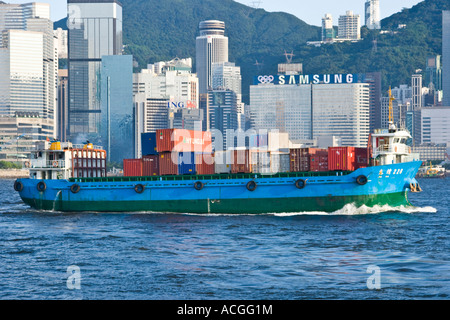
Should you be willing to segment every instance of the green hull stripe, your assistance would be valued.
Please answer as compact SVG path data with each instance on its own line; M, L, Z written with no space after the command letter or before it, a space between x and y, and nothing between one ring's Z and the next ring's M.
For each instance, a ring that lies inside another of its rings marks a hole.
M89 211L94 212L160 212L183 213L217 213L240 214L278 213L299 212L309 212L313 211L328 212L333 212L343 208L347 204L353 203L358 207L364 205L371 207L378 205L390 205L391 207L406 206L411 206L407 199L407 191L398 193L356 196L331 197L297 198L245 199L197 200L146 201L109 201L87 202L64 201L60 200L52 201L36 199L23 199L27 204L36 209L41 210L47 210L73 212Z

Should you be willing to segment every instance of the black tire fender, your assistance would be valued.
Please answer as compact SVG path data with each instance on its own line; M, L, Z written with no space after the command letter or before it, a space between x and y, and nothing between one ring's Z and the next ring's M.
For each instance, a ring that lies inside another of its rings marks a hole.
M39 192L43 192L45 191L47 187L45 183L45 182L42 181L37 184L37 189Z
M248 190L252 192L256 190L257 186L257 183L253 180L251 181L249 181L246 186Z
M80 187L78 184L73 184L70 188L71 192L75 194L79 192L81 188Z
M198 181L194 183L194 187L195 189L200 191L201 190L203 189L204 185L201 181Z
M361 175L356 178L356 182L360 185L364 185L367 184L368 180L368 178L366 176L362 175Z
M145 188L145 186L141 184L137 184L134 188L135 192L140 194L144 192Z
M22 182L16 180L14 184L14 190L18 192L21 192L22 191L24 187Z
M306 185L306 181L302 179L298 179L295 183L295 186L299 189L303 189Z

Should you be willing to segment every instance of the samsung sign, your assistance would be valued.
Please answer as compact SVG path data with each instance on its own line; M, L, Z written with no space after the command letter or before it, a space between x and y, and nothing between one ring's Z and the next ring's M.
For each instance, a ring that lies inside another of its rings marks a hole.
M316 74L312 75L262 75L254 77L254 85L263 84L290 85L297 85L320 84L347 84L358 83L358 74Z

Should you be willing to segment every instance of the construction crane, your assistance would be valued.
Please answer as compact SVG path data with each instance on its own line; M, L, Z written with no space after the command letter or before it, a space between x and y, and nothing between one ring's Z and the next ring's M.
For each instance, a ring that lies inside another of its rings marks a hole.
M389 129L390 131L393 130L395 131L396 129L394 122L393 111L393 107L392 103L395 99L392 95L391 87L389 87L389 92L388 90L389 96Z

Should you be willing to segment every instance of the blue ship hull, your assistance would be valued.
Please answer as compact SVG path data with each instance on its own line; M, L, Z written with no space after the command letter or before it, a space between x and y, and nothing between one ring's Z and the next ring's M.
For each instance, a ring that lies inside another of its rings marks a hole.
M365 168L350 172L304 173L286 173L271 175L248 174L200 176L124 177L112 178L78 178L67 180L48 180L18 179L15 186L24 202L36 209L70 212L90 211L95 212L151 212L202 213L208 214L219 213L236 214L280 213L314 211L333 212L351 203L360 206L391 205L389 206L411 205L407 199L407 193L410 189L411 184L416 184L415 176L421 164L420 160L412 162Z

